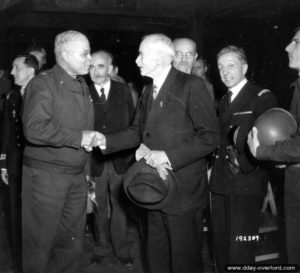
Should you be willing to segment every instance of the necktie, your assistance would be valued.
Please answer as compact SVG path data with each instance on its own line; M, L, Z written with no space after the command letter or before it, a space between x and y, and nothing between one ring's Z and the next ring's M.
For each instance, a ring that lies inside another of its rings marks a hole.
M157 87L154 85L153 84L151 95L150 93L148 104L148 110L149 112L152 106L153 102L154 101L157 94Z
M153 99L154 101L157 95L158 89L156 85L153 85L152 95L153 97Z
M233 95L232 91L229 90L227 96L227 105L228 105L231 103L232 93Z
M82 94L84 94L84 88L83 90L82 80L80 76L76 76L75 80L78 86L80 86L80 91L78 91Z
M104 89L103 86L100 90L101 94L100 97L100 101L101 103L105 103L106 101L105 92L104 94Z

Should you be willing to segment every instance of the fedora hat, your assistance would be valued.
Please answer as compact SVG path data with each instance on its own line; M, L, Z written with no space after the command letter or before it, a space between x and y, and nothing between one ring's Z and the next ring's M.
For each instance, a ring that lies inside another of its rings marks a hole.
M168 174L165 180L160 177L156 169L146 164L145 160L141 159L133 164L127 171L124 177L123 185L125 193L130 200L135 204L141 207L149 209L162 209L168 206L170 202L174 197L178 190L178 183L174 174L172 171L168 170Z

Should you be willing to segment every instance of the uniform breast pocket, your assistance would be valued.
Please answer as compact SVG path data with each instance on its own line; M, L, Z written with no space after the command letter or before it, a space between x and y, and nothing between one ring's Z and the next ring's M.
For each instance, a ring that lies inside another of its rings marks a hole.
M247 138L248 134L252 127L254 122L254 119L252 111L243 111L245 112L240 112L233 114L233 115L230 126L229 133L233 139L233 140L236 145L236 146L243 145L246 143Z

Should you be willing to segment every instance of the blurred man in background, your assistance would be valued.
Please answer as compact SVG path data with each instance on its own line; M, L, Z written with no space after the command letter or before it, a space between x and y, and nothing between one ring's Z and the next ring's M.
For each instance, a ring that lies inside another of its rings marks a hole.
M198 55L197 53L196 44L193 40L186 38L178 38L173 41L173 43L175 50L175 56L173 62L173 66L177 69L188 74L191 74L195 60L196 60Z
M2 140L0 148L1 154L0 158L1 176L2 180L9 186L9 214L10 222L9 226L11 241L13 268L17 272L21 272L22 263L21 260L22 247L21 242L21 236L22 232L21 227L21 194L22 182L21 184L22 173L23 151L25 143L22 126L21 111L25 89L30 80L35 76L38 71L38 62L35 56L27 54L16 56L13 62L11 74L13 75L15 85L20 89L12 90L8 93L4 106L3 125L1 132L2 136Z

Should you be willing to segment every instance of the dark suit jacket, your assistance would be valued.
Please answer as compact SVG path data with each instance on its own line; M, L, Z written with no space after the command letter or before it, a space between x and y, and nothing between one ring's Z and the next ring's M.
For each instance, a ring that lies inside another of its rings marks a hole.
M111 80L111 85L106 104L100 104L100 98L93 83L90 87L90 94L93 100L94 106L94 129L105 134L113 133L127 128L132 121L135 111L131 91L127 85ZM105 160L112 160L117 174L123 174L134 160L134 152L130 150L121 151L113 154L104 156L100 149L94 149L92 153L91 176L100 176L103 170Z
M142 142L152 150L164 150L168 157L175 173L179 184L179 192L169 206L163 210L168 214L182 215L198 209L203 209L207 204L208 191L206 165L206 156L215 150L219 142L219 137L217 119L212 100L201 79L176 70L172 68L152 105L151 109L148 114L148 103L152 88L152 86L148 86L144 91L138 105L137 112L132 126L126 130L115 134L111 134L107 136L107 153L123 149L137 146Z
M227 98L226 94L220 101L219 110L220 116L219 120L221 136L221 144L216 153L213 168L210 184L211 190L216 193L225 194L231 194L253 196L265 196L268 178L267 172L261 167L261 163L253 158L249 151L247 143L247 137L249 132L253 126L254 121L263 113L270 108L278 106L275 96L270 92L262 91L262 88L255 86L249 80L229 106L227 104ZM229 132L233 127L239 127L235 146L237 153L237 159L240 166L239 174L235 174L231 171L226 157L229 154L226 151L230 143L228 138Z
M3 125L1 132L2 136L1 149L1 154L6 155L6 160L3 156L0 161L0 167L7 169L9 173L17 175L21 175L22 165L22 160L23 152L25 141L23 133L21 116L22 98L19 90L11 90L7 96L4 106Z

